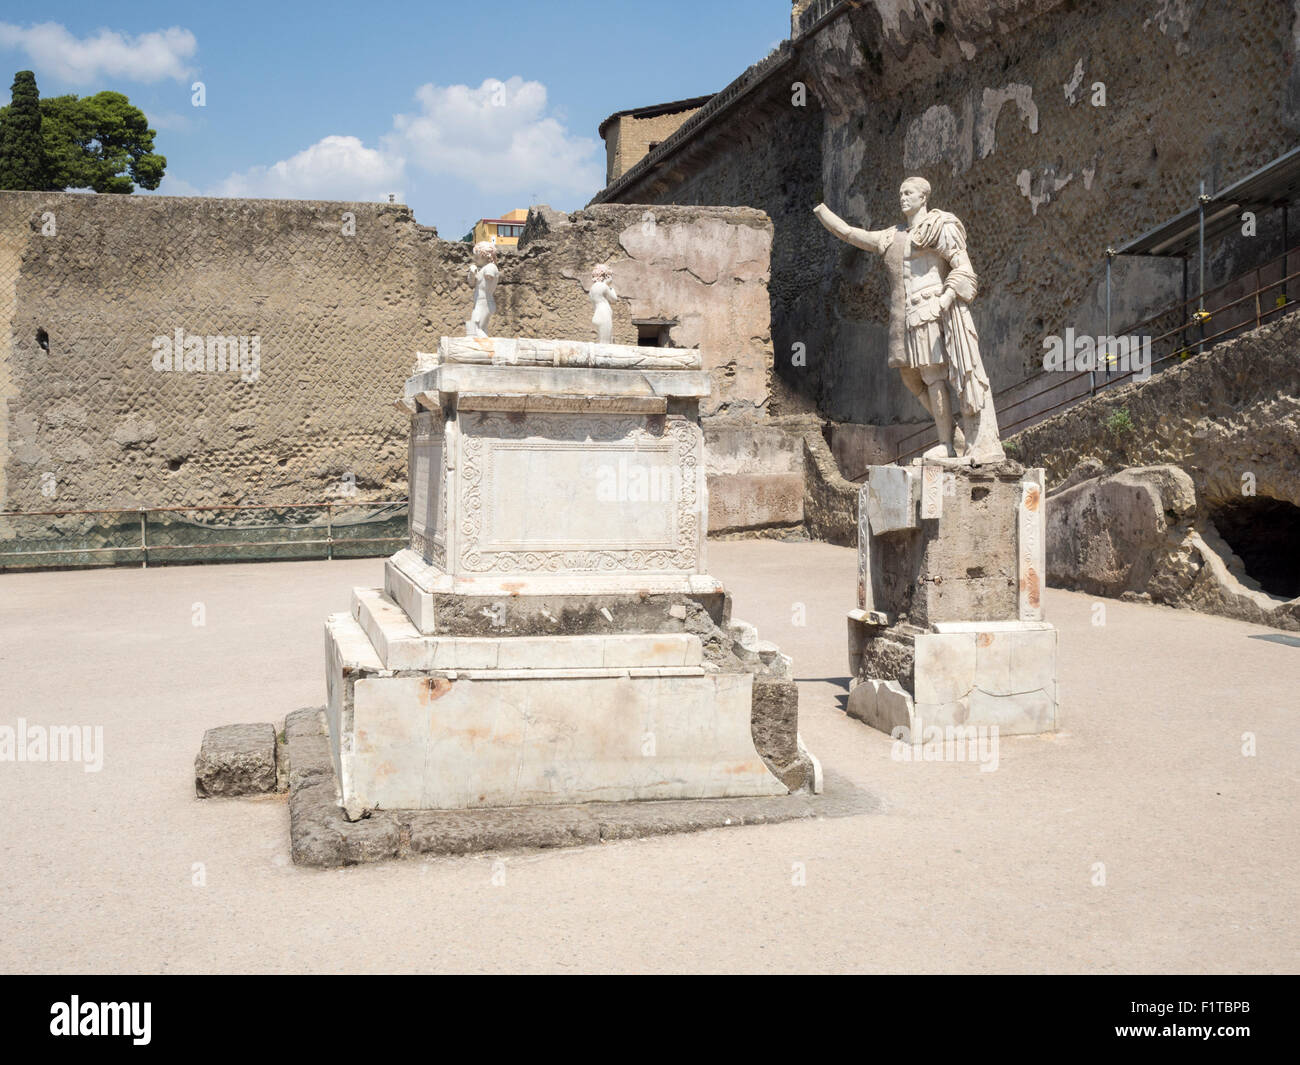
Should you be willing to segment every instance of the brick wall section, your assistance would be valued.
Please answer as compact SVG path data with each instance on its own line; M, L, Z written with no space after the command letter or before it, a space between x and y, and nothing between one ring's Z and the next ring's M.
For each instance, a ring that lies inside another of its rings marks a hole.
M623 115L611 122L606 130L605 137L607 157L607 183L611 182L624 173L648 153L651 144L664 141L699 109L689 108L679 111L645 117Z

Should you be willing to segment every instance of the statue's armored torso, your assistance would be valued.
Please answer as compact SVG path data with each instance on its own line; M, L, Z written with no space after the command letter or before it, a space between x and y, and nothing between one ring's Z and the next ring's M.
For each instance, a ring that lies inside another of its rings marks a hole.
M946 263L935 248L920 247L913 243L909 234L905 239L904 262L904 290L909 303L917 302L933 290L937 293L942 292Z
M900 234L903 245L903 290L905 325L903 365L918 367L930 365L944 365L947 361L940 321L940 302L948 264L937 249L915 243L910 233Z

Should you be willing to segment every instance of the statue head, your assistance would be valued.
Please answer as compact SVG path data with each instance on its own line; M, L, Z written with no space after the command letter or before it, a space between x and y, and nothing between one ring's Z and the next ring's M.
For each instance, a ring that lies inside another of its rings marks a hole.
M473 255L476 262L480 265L490 262L495 262L496 256L496 247L491 241L480 241L473 246Z
M607 282L611 280L612 276L612 272L609 266L605 263L595 264L592 270L591 278L593 284L597 282Z
M925 178L917 176L910 176L903 181L899 188L900 206L904 214L909 216L919 210L923 210L927 205L931 190L930 184Z

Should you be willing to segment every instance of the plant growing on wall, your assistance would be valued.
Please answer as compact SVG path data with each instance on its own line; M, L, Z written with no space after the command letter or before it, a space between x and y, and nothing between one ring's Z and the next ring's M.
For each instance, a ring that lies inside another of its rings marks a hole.
M1127 408L1115 408L1100 420L1102 428L1117 442L1122 435L1133 431L1134 426Z

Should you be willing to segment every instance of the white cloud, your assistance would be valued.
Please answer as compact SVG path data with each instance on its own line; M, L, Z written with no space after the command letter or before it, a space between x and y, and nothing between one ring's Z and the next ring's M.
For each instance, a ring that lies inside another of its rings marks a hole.
M211 191L211 195L229 197L280 198L371 201L386 201L390 193L396 193L399 202L403 201L404 160L382 151L365 147L358 138L350 136L328 136L295 155L268 167L258 166L229 176Z
M38 74L49 74L72 84L81 85L106 77L149 83L166 79L187 80L192 71L185 63L198 51L196 37L188 30L178 27L132 36L103 28L92 36L77 38L59 23L47 22L25 28L0 21L0 48L23 50Z
M426 223L436 214L457 233L472 224L472 219L539 202L579 206L604 185L603 149L595 139L572 136L557 112L548 112L546 87L514 76L505 82L489 79L478 87L425 85L416 91L419 112L395 115L391 129L373 149L354 136L330 135L287 159L232 174L204 191L212 196L311 199L384 202L392 192L399 202L412 203ZM194 185L167 177L159 191L170 195L195 194ZM407 192L418 192L421 204L407 198Z
M596 140L573 136L557 117L547 114L547 89L540 83L515 76L504 82L488 78L477 89L466 85L438 86L429 83L417 89L418 113L395 115L392 132L384 139L388 149L409 159L413 167L429 174L463 179L484 193L501 195L537 192L564 198L575 195L588 196L603 186L604 166Z

